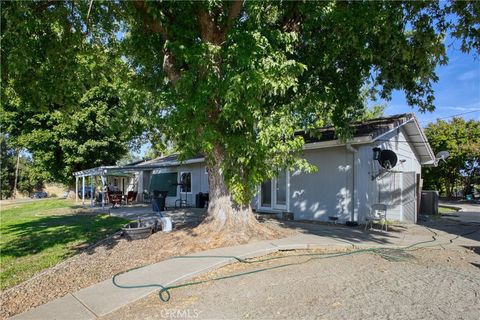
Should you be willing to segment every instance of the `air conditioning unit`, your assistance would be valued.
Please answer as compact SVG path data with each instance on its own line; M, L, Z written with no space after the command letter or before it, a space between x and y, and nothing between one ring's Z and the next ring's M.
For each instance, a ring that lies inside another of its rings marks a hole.
M438 213L438 209L439 195L438 191L436 191L422 190L421 195L420 210L420 214L431 215L437 215Z

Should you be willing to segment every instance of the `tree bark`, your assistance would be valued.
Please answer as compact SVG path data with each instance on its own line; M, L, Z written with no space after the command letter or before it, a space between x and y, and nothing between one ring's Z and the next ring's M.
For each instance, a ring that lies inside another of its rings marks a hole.
M255 218L250 204L241 205L234 202L226 184L221 168L224 160L224 152L222 147L217 144L214 149L211 159L209 159L208 170L209 192L209 202L208 215L205 221L212 229L221 230L228 229L243 230L250 229L258 224Z
M20 153L20 149L18 149L17 152L17 157L16 164L15 175L13 189L12 198L15 199L16 199L17 193L17 187L18 179L19 167Z

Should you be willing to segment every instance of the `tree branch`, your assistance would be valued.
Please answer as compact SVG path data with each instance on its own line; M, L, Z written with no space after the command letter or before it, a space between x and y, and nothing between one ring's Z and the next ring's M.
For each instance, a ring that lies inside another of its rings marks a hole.
M148 12L145 2L142 0L136 0L132 3L138 11L142 13L143 17L143 21L145 25L148 29L154 33L159 33L164 41L170 40L169 34L164 26L158 21L153 19ZM177 82L180 77L180 73L175 64L175 58L170 51L165 45L163 51L164 56L162 68L171 82L174 84Z
M146 6L145 1L141 0L134 0L133 4L137 10L141 12L143 14L144 22L145 26L153 32L156 33L160 33L164 41L168 40L168 33L164 26L158 21L153 19L152 18L149 14L147 9Z
M235 23L240 14L243 7L244 0L235 0L229 5L227 20L223 27L217 26L216 20L203 8L199 9L198 16L198 20L200 27L200 32L202 40L209 42L216 45L220 45L226 40L226 35L231 28Z
M235 23L240 14L241 11L243 7L244 0L237 0L232 2L229 8L228 13L227 21L225 25L222 30L222 38L225 39L225 37L228 32Z

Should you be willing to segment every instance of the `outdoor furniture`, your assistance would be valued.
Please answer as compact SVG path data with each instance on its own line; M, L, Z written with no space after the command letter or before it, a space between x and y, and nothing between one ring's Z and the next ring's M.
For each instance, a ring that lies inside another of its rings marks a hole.
M136 201L137 196L137 192L135 191L128 191L127 194L126 199L126 203L127 205L131 204L135 201Z
M328 216L328 220L333 223L336 224L337 224L337 223L339 219L337 216Z
M174 203L175 210L178 206L178 208L187 207L187 194L186 192L182 192L182 186L184 186L184 183L176 183L172 185L175 185L180 186L180 198L175 200L175 205ZM185 199L182 198L182 194L186 195L185 196Z
M113 208L122 204L123 196L122 192L116 191L110 191L108 193L107 191L107 196L108 202L112 205L112 209Z
M373 204L371 210L369 214L367 214L365 226L365 231L370 224L370 228L373 228L373 224L376 223L381 224L381 229L379 230L383 230L383 226L385 226L385 231L388 231L387 218L386 219L387 213L387 205L385 204Z
M149 193L145 190L143 193L143 202L146 203L151 203L151 197Z

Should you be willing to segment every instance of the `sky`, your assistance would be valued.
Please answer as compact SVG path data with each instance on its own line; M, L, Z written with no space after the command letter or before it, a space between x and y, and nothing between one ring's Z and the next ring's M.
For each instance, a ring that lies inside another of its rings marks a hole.
M386 102L387 107L384 111L385 115L391 115L414 111L422 126L426 126L429 122L433 122L439 118L443 118L447 121L454 115L458 115L466 119L472 119L480 121L480 55L476 55L472 52L467 54L460 51L458 43L453 43L447 50L447 54L449 58L449 63L445 66L437 66L436 72L440 80L434 85L435 95L435 103L436 109L432 112L420 113L418 110L407 105L403 92L397 91L392 96L392 100Z

